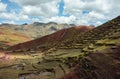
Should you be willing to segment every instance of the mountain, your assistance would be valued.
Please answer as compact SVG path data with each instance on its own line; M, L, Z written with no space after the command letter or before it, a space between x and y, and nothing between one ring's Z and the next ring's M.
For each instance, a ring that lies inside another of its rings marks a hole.
M46 46L51 45L51 46L63 41L64 40L72 38L76 37L74 36L80 33L87 32L85 31L91 30L95 27L91 26L75 26L77 27L72 27L67 29L63 29L49 35L44 36L40 38L30 41L16 45L11 48L14 50L25 50L23 51L30 49L36 50L37 49L42 48L46 48Z
M75 38L61 43L61 46L59 43L59 46L57 50L60 50L60 48L65 49L72 49L70 50L77 49L75 50L79 49L79 52L82 54L76 54L73 50L72 54L73 53L77 55L65 56L68 57L68 58L66 62L71 68L71 71L66 75L62 78L59 79L63 79L98 79L119 79L120 77L120 67L119 69L120 61L120 41L120 16L119 16L114 19L105 23L106 24L101 25L94 29L86 32L82 34L79 34L78 37Z
M45 23L35 22L32 24L28 24L26 23L22 25L9 24L5 23L0 25L0 27L3 27L14 30L14 31L19 32L27 36L28 37L32 38L33 39L41 37L55 32L59 30L73 26L73 24L58 24L54 22Z
M80 30L81 27L74 27L70 28L65 32L66 29L58 31L58 32L52 34L32 41L16 45L11 48L14 50L18 50L22 53L27 53L29 52L30 54L34 53L39 52L44 49L45 50L41 52L43 55L41 61L35 64L32 64L34 67L35 68L39 70L39 68L45 70L46 73L50 72L49 73L54 77L48 77L52 79L57 79L62 77L65 79L70 79L68 78L75 79L88 79L88 78L92 79L96 78L97 79L109 79L107 78L114 79L119 79L119 72L120 74L119 65L120 61L119 52L119 46L116 45L119 44L120 44L120 16L117 17L107 22L106 23L95 28L90 30L90 29L88 31L88 28L90 28L92 27L86 27L82 27L82 31L83 31L83 28L85 29L84 32L82 32ZM46 71L50 69L52 70L50 71ZM29 76L28 74L26 77ZM47 66L48 64L49 66L49 67ZM114 73L114 74L111 73L115 72ZM23 74L24 76L26 75L24 74ZM86 29L86 28L87 28L87 32Z
M114 19L108 22L107 22L104 24L95 28L92 30L82 33L76 33L76 30L81 28L82 27L71 28L67 31L63 30L62 31L64 32L62 32L63 34L60 33L61 31L60 32L56 32L61 34L58 34L58 37L51 39L47 38L49 37L49 35L39 39L34 40L34 41L21 44L20 44L17 46L12 47L16 50L17 49L26 49L28 46L28 48L32 48L33 50L37 48L37 49L44 48L46 49L44 50L49 49L51 49L51 47L56 48L71 48L75 49L73 48L81 49L81 51L85 51L89 50L89 47L96 47L95 51L96 50L98 49L96 48L100 46L95 45L97 46L93 46L96 44L94 43L97 43L103 40L108 40L106 39L110 38L110 36L115 34L118 33L119 35L119 30L120 28L119 23L119 19L120 17L118 17ZM67 34L64 38L66 37L66 39L62 40L64 41L58 42L56 43L54 39L58 40L59 38L61 41L61 37L59 37L63 35L64 36L64 33L68 33ZM82 32L84 28L85 30L89 28L87 26L87 28L85 27L83 28L82 28ZM48 39L47 40L46 42L44 38ZM54 42L51 42L52 41ZM33 44L30 44L31 43Z
M5 47L14 45L20 43L25 42L31 40L29 37L25 36L22 34L15 32L17 31L12 30L2 27L0 27L0 49L3 49Z
M3 79L40 79L38 78L45 79L119 79L120 77L120 16L117 17L97 27L86 26L72 27L67 29L63 29L51 34L23 43L15 45L10 47L9 50L0 51L0 78ZM38 22L37 25L39 24Z

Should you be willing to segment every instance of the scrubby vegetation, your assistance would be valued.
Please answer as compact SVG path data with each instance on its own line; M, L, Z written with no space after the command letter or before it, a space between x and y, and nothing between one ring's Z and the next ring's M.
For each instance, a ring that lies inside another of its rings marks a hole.
M45 36L44 39L38 39L34 41L20 44L12 47L8 50L7 51L8 54L1 54L0 57L0 79L57 79L63 77L65 78L63 79L119 79L120 77L120 67L119 69L120 63L120 53L119 55L120 49L120 45L119 47L120 41L120 16L102 25L97 27L92 30L83 31L83 32L77 30L75 29L79 29L73 27L68 30L63 30L54 34ZM55 39L52 37L60 37L56 35L61 35L61 36L65 33L67 34L61 38L62 39L56 38ZM5 51L1 51L1 53L5 53ZM43 42L38 42L41 40Z

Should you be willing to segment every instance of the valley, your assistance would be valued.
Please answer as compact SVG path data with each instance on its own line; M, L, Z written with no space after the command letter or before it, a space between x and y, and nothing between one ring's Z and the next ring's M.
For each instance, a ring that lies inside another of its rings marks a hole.
M11 46L6 46L5 42L4 47L6 47L5 49L1 49L0 52L0 79L119 79L120 77L120 16L117 17L97 27L89 26L77 26L66 28L60 30L45 36L31 40L18 43ZM1 44L0 45L2 48L4 46Z

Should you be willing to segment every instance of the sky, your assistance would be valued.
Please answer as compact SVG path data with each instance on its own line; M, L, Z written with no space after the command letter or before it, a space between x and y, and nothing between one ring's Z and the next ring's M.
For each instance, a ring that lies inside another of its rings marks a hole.
M44 23L51 22L64 23L80 25L93 25L97 26L120 15L120 0L0 0L0 24L5 23L18 24L31 23L36 22L40 22Z

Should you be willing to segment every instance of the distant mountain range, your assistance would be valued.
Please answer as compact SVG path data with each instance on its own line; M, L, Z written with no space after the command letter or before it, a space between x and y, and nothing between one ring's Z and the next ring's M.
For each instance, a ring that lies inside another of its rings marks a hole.
M5 23L0 25L0 27L5 27L5 28L13 30L22 34L28 37L33 39L41 37L55 32L62 29L71 27L72 26L77 26L73 24L58 24L54 22L44 23L35 22L32 24L28 24L26 23L22 25L9 24Z

